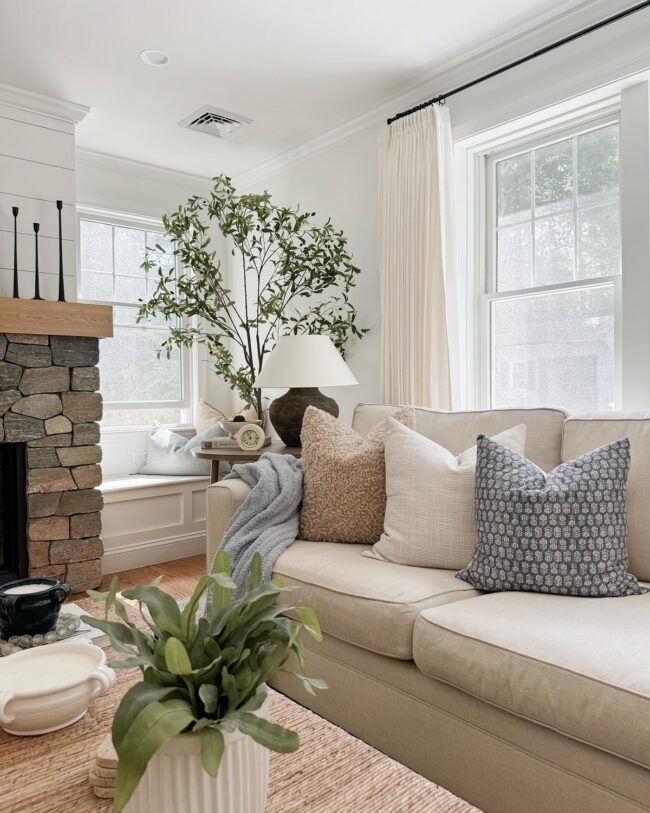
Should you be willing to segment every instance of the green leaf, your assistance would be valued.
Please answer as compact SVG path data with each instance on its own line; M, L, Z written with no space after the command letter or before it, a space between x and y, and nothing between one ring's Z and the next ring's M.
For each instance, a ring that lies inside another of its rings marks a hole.
M199 730L202 763L206 772L213 777L217 776L219 768L225 748L225 741L222 733L217 727L204 727Z
M300 742L298 734L292 731L249 712L244 712L232 716L239 730L244 734L251 737L259 744L273 751L283 753L293 753L299 748Z
M198 604L205 590L213 584L213 579L209 576L204 576L198 582L190 599L181 614L181 626L187 640L190 640L193 636L193 630L195 626L195 616Z
M315 696L315 689L324 690L328 688L328 684L324 680L311 678L306 677L297 673L296 672L296 677L300 679L303 683L304 688L311 694Z
M205 683L200 686L198 693L207 714L213 714L216 712L221 695L217 687L210 684Z
M246 578L245 583L246 591L248 592L259 586L262 582L262 558L260 552L255 552L252 558Z
M176 687L163 687L154 685L145 681L143 681L132 686L123 697L113 718L112 733L112 740L116 749L120 746L131 725L142 709L154 702L170 697L176 691Z
M143 603L147 608L155 625L157 625L159 615L164 614L174 624L180 627L181 614L177 602L169 595L155 586L150 585L148 586L139 585L123 592L123 596L130 600L135 600Z
M163 702L156 701L145 706L135 718L116 751L118 755L118 764L115 787L114 809L119 813L124 809L143 775L150 759L164 744L179 734L193 722L194 717L189 706L185 701L173 699Z
M302 625L311 636L318 641L322 641L322 634L319 622L313 609L306 607L295 607L294 611Z
M189 675L192 671L192 666L187 652L182 642L175 638L169 638L165 645L165 659L168 669L172 674L181 675Z

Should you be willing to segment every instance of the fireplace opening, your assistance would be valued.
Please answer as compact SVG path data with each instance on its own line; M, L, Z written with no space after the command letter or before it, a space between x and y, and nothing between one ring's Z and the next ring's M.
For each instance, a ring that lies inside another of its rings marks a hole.
M18 578L22 578L28 576L27 537L26 529L27 521L26 490L26 452L24 443L0 443L0 584Z

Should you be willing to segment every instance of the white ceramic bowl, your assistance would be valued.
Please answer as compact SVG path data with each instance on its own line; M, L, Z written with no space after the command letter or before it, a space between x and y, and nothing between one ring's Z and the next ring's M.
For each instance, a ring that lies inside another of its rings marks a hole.
M248 424L254 424L258 426L262 426L262 420L257 420L235 421L229 420L223 420L219 422L219 426L225 431L232 435L236 434L242 427Z
M37 735L51 732L70 725L80 719L86 712L90 701L108 691L115 681L115 673L106 663L106 656L102 649L83 641L73 641L29 649L0 659L0 724L6 733L21 736Z

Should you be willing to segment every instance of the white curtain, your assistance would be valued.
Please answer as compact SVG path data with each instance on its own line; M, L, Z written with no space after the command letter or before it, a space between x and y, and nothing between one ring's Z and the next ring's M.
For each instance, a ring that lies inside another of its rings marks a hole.
M392 123L380 134L379 168L380 283L382 328L382 396L386 403L410 404L449 409L452 405L452 383L450 371L450 348L457 347L457 338L449 326L457 327L457 304L453 295L455 276L455 256L451 131L448 111L445 106L435 105Z

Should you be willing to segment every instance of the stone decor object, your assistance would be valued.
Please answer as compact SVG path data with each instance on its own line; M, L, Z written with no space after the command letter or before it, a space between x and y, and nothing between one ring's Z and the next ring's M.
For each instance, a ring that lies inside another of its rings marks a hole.
M98 487L101 483L101 456L99 422L102 416L102 399L99 391L98 338L51 336L0 333L0 442L26 443L27 543L30 576L52 577L69 583L74 592L96 587L101 579L101 513L103 499Z

